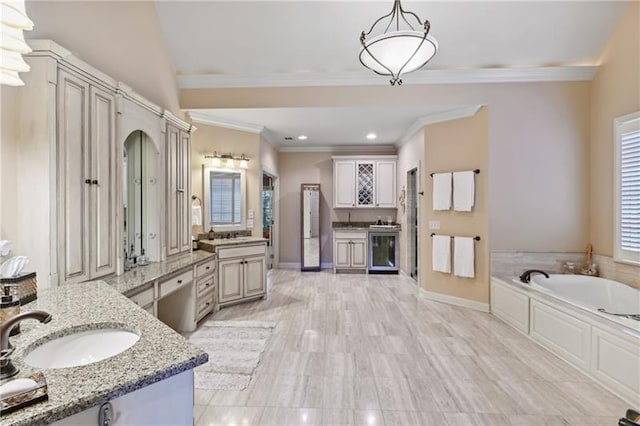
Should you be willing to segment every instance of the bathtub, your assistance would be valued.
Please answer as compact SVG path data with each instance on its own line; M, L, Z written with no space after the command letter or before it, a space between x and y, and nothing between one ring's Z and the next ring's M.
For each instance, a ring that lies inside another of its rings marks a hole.
M520 282L519 278L491 277L491 313L583 372L634 406L640 406L640 321L610 314L640 314L640 291L627 285L610 280L595 277L572 275L551 275L547 278L539 274L534 274L529 284Z
M550 275L548 279L544 275L536 274L531 276L530 286L535 289L606 318L634 328L640 328L640 321L634 318L640 318L640 290L615 281L596 277L576 275ZM638 317L628 318L612 314L633 315Z

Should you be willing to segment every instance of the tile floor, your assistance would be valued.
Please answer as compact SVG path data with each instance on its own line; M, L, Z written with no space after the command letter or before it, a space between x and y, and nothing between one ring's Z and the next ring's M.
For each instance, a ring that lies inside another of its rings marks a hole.
M333 274L329 272L308 273L286 270L269 272L269 293L266 300L225 308L213 316L220 320L277 320L278 324L249 387L242 391L196 391L196 425L202 425L511 425L615 425L627 408L626 404L579 372L491 315L422 299L411 280L399 276Z

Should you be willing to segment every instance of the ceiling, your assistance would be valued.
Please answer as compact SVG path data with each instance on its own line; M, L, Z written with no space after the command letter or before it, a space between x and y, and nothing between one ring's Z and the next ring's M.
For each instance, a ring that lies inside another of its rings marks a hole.
M176 66L179 86L194 88L219 87L256 87L258 81L280 82L272 86L281 86L302 76L314 79L327 79L347 73L375 80L375 84L388 84L388 80L363 69L358 60L359 35L377 19L391 10L392 1L176 1L156 0L155 4L161 28ZM441 48L426 68L440 75L465 71L527 70L536 67L558 67L580 65L595 65L610 35L627 8L629 3L609 1L404 1L403 6L431 22L431 33L438 41ZM282 109L263 110L249 109L206 111L212 116L265 127L280 141L286 135L308 134L310 139L291 143L306 146L314 144L333 145L370 143L362 135L372 130L380 134L377 143L396 142L421 115L432 114L447 108L426 109ZM407 75L404 82L411 84L411 76Z

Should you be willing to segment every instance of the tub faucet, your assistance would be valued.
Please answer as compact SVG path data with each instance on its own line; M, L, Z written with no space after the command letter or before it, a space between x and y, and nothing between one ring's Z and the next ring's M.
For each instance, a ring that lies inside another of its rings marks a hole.
M20 322L26 319L36 319L43 323L47 323L51 321L52 315L45 311L34 310L21 313L10 318L0 325L0 379L4 379L16 375L20 370L14 366L9 357L13 353L14 349L9 342L9 335L12 328Z
M545 272L541 270L533 269L525 271L522 275L521 273L520 278L519 276L521 282L529 284L531 276L534 273L539 273L543 275L547 278L549 278L549 275Z

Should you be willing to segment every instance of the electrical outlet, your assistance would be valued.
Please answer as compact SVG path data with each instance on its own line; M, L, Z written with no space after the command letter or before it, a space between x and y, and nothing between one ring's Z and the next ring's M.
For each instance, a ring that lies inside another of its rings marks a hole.
M253 219L254 217L254 210L252 209L248 209L248 219Z
M440 228L440 221L429 221L429 229L434 230L439 230Z

